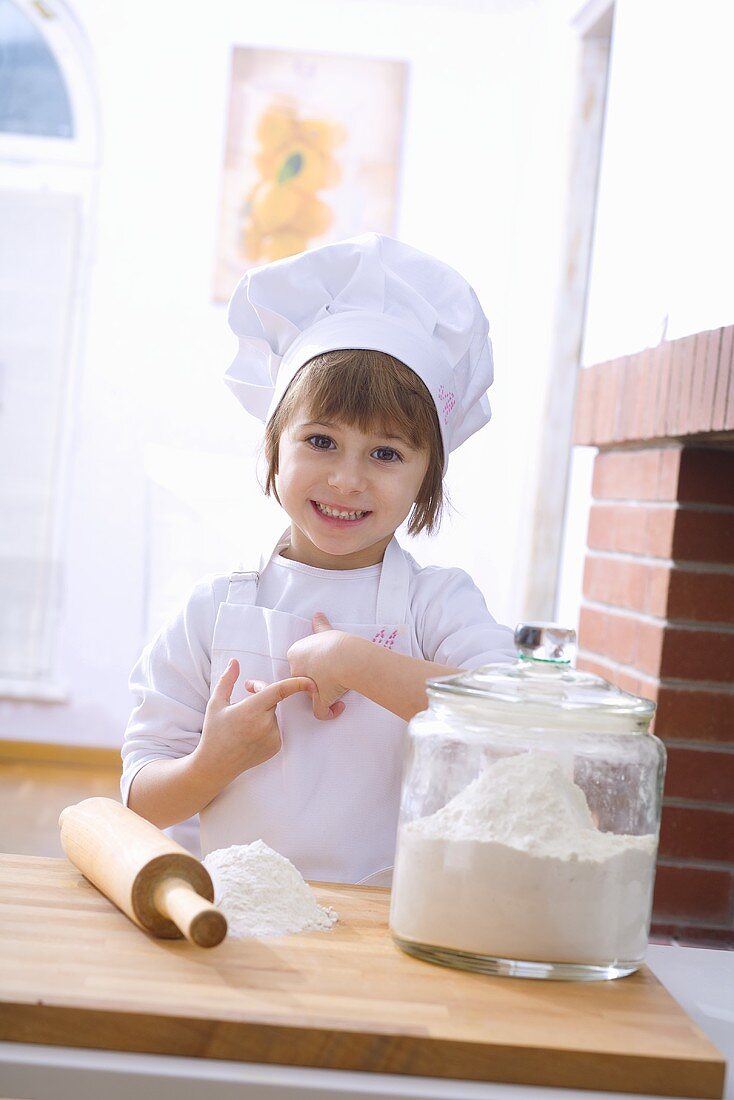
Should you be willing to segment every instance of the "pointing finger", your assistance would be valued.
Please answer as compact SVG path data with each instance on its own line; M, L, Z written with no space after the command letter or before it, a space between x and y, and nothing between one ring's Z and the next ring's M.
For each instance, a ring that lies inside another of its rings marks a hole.
M301 676L287 678L262 687L254 694L263 709L272 709L279 703L299 692L305 692L312 693L316 691L316 684L308 677Z
M312 617L312 624L314 632L322 632L332 629L332 625L326 615L322 612L316 612Z

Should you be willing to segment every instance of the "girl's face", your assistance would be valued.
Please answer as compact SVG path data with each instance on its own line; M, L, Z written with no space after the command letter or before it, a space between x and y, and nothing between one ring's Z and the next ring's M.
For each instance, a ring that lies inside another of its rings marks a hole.
M310 421L308 413L297 412L280 439L276 486L281 503L291 518L291 545L285 556L312 566L336 569L355 569L379 563L395 531L407 516L415 500L427 470L429 458L427 451L415 449L403 438L385 433L366 434L345 424Z

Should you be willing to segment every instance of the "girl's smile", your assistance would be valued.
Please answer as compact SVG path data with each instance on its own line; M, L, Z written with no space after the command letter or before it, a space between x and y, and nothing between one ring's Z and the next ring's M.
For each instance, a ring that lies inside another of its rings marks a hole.
M428 465L428 452L412 448L405 439L386 433L366 433L342 423L304 422L297 416L280 438L277 483L278 497L291 519L291 544L284 556L321 568L354 569L379 563L395 531L407 516L420 490Z
M359 510L349 511L345 510L338 505L328 505L323 502L311 501L317 513L324 519L332 523L349 525L353 525L362 521L372 514L370 510Z

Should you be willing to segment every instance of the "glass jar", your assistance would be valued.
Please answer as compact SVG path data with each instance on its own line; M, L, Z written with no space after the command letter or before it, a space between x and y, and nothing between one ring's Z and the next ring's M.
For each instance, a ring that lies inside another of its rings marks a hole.
M390 913L391 934L403 950L425 960L487 973L524 977L595 980L632 974L644 961L650 922L665 761L665 747L648 731L655 704L619 690L596 675L570 668L569 648L575 641L575 633L549 623L521 624L514 633L520 659L427 682L428 709L416 715L409 725Z

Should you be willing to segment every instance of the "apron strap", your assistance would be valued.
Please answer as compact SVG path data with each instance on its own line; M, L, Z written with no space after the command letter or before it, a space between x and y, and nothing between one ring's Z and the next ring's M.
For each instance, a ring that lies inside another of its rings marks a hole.
M255 605L258 585L263 573L276 553L284 546L290 533L290 525L281 535L272 552L268 555L263 554L260 559L260 570L247 571L243 570L231 572L226 603L231 604Z
M410 581L410 569L406 556L394 536L386 549L383 559L378 591L376 615L378 625L390 623L403 624L407 622Z
M258 571L234 571L230 576L226 604L235 604L253 605L255 602L257 587L260 575Z

